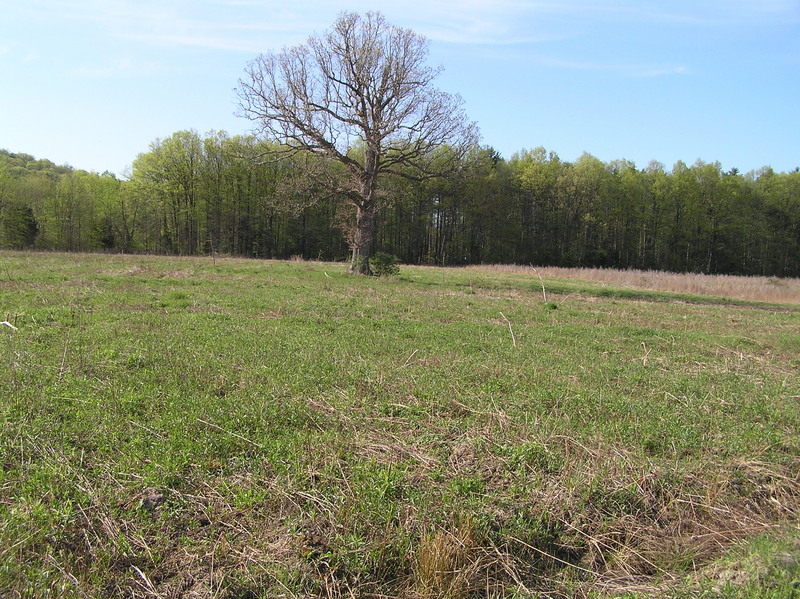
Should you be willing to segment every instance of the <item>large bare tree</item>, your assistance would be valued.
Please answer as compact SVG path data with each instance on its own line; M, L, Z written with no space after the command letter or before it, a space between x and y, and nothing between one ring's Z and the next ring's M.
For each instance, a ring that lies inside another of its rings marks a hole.
M242 114L257 124L257 132L281 143L287 152L312 153L344 165L344 177L325 179L328 189L346 199L353 207L353 220L348 226L348 239L352 255L351 272L371 274L369 263L375 226L376 205L379 200L379 181L383 175L391 174L420 179L442 175L457 166L465 152L479 141L477 127L466 118L460 97L444 93L431 85L441 70L427 65L428 43L426 38L410 30L388 24L381 13L370 12L365 15L343 13L328 32L309 38L307 43L275 53L262 54L249 63L237 90Z

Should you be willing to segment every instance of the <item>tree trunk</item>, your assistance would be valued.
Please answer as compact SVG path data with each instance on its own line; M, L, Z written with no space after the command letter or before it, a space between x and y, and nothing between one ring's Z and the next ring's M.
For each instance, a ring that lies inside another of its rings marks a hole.
M369 262L371 255L375 223L375 209L374 202L366 202L361 206L357 207L355 227L352 233L351 242L351 264L349 270L350 273L370 276L372 273Z
M377 181L379 153L372 144L368 141L365 148L363 168L360 178L360 198L355 202L356 210L356 217L350 240L352 256L349 272L353 274L372 275L369 260L371 256L375 225L375 194L377 187Z

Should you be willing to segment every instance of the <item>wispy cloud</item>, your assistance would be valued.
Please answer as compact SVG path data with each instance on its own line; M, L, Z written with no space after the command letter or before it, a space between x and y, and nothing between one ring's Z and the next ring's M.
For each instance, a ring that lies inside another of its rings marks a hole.
M181 22L173 29L146 29L119 33L119 37L158 46L180 46L249 53L259 52L265 50L265 43L268 47L277 48L305 41L307 35L296 34L294 30L266 25L227 26L216 24L196 22Z
M683 24L711 24L735 20L744 21L757 15L772 18L800 17L797 0L682 0L666 4L652 0L574 0L569 2L537 0L405 0L380 7L391 22L411 27L437 42L504 46L540 43L566 39L580 34L582 29L610 23ZM39 0L26 3L12 3L11 13L43 16L69 23L81 23L97 27L105 35L152 45L190 47L250 53L302 43L310 34L326 29L342 7L342 0L306 0L303 4L290 5L283 0ZM350 0L346 8L360 12L376 9L374 0Z
M309 20L304 14L308 9L298 12L287 11L275 2L242 0L238 1L144 0L38 0L34 3L20 3L9 11L11 20L22 20L33 23L57 22L68 31L93 33L87 27L103 36L161 46L183 46L246 52L251 53L263 49L266 41L278 47L301 42L309 36Z
M150 44L187 46L247 52L262 51L266 45L277 48L303 42L309 35L327 28L342 9L341 0L308 0L301 5L292 6L278 0L207 0L199 3L186 0L40 0L38 9L34 7L20 9L32 14L38 10L67 23L85 23L100 27L105 34ZM564 12L556 3L516 0L407 0L400 5L380 7L391 22L412 27L433 40L452 43L496 44L501 45L529 43L561 38L562 33L554 33L547 23L551 16ZM347 3L347 9L362 13L376 8L373 0L353 0Z
M778 22L788 20L797 21L800 17L800 2L796 0L707 0L702 2L684 0L670 3L628 2L620 2L620 14L625 14L629 18L652 23L712 26L749 25L754 22L767 20Z
M680 66L676 66L661 68L657 68L642 70L634 74L634 76L640 78L648 78L666 76L688 75L690 71L688 67L681 65Z
M400 9L387 8L387 15L396 16L434 41L449 43L507 46L539 43L563 39L571 35L569 28L564 28L563 12L574 10L560 3L532 0L447 0L436 2L425 0L407 0ZM410 4L411 10L405 9Z
M664 76L674 76L690 74L690 69L683 65L656 66L618 62L611 62L571 60L541 56L533 60L538 64L550 68L581 71L610 72L622 77L641 78L648 78Z
M730 11L735 15L746 17L757 16L791 18L794 20L800 19L800 3L796 0L727 0L729 1L719 3L720 8L725 8Z
M135 61L127 57L109 63L89 66L81 66L72 70L69 74L76 77L89 78L118 78L123 79L139 77L145 77L164 72L163 67L157 63L153 62L144 63Z

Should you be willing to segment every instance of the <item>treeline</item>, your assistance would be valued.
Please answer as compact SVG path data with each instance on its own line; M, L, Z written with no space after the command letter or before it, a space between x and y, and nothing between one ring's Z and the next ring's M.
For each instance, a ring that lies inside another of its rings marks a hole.
M421 182L400 178L384 181L375 249L396 255L403 263L449 265L500 263L652 269L688 272L800 276L800 170L779 174L767 168L745 174L723 171L719 163L676 164L669 171L655 161L642 170L626 160L604 163L587 153L571 163L541 148L520 152L507 161L489 148L475 148L455 176ZM314 157L280 159L276 147L244 137L181 131L155 143L134 161L130 179L123 181L108 173L91 173L0 150L0 247L74 251L146 252L190 255L217 253L269 258L345 259L349 253L342 224L349 217L340 198L329 194L292 161ZM317 177L337 177L337 173L320 162Z

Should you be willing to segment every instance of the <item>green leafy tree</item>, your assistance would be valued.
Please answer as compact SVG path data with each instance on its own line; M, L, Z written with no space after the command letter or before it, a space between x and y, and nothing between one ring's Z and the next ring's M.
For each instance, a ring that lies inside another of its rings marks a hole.
M642 245L640 249L641 267L647 269L656 269L663 263L668 250L667 232L668 220L667 200L669 192L669 176L661 162L651 161L642 174L643 179L645 203L643 220L639 225L639 233Z
M602 266L606 259L605 250L601 246L600 240L605 217L603 204L613 179L612 175L601 161L594 156L584 153L576 162L566 165L560 174L557 185L560 213L559 255L564 266Z
M196 131L179 131L166 139L153 142L148 153L140 154L133 164L133 177L142 190L156 200L156 204L160 209L160 245L163 250L186 255L198 253L201 249L201 241L204 237L204 230L201 226L199 199L200 178L203 159L203 143Z
M520 241L523 263L542 264L555 264L559 262L558 244L559 218L560 210L556 185L564 166L558 155L552 152L548 153L542 146L531 150L523 150L515 154L509 163L512 173L514 187L518 200L522 230Z
M762 205L762 209L769 232L765 237L765 247L766 251L764 274L774 274L782 276L798 276L800 272L800 172L796 170L786 174L775 173L771 168L765 168L753 174L755 192Z

